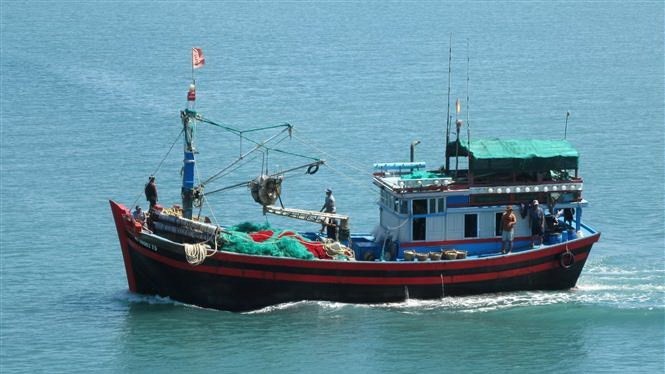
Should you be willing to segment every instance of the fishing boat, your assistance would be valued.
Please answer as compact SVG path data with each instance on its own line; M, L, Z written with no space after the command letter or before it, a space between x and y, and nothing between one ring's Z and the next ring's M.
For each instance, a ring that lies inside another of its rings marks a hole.
M233 130L208 119L194 109L195 88L192 83L188 96L188 107L180 113L184 138L184 160L181 192L182 200L168 208L154 203L145 216L135 214L130 207L111 200L110 204L119 238L129 290L136 293L160 296L202 307L241 312L287 302L309 300L351 303L387 303L415 299L436 299L452 296L531 290L562 290L574 288L593 245L601 234L583 222L583 211L590 205L583 197L584 182L579 172L579 153L568 140L460 139L464 122L458 120L447 126L443 166L433 168L414 160L412 143L411 161L376 163L370 178L377 192L378 210L376 229L372 234L352 233L350 215L284 207L280 198L286 172L263 173L252 180L234 185L248 188L248 202L266 214L313 222L313 231L298 232L257 225L221 226L198 209L209 196L204 181L197 180L196 163L194 140L195 126L216 125L253 142L255 151L267 147L268 141L253 141L247 135L252 130ZM502 241L502 218L508 206L515 211L514 239L510 248ZM544 219L542 235L532 236L532 216L538 217L539 208ZM295 168L313 175L325 161L317 159ZM287 124L278 131L290 132L293 128ZM450 140L455 126L457 137Z

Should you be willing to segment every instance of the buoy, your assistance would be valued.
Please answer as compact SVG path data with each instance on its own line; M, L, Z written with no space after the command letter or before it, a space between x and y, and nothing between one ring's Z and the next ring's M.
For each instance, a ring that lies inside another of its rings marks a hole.
M575 258L573 253L571 251L567 251L563 253L560 256L559 263L560 261L560 266L565 269L570 269L568 268L572 267L575 262Z

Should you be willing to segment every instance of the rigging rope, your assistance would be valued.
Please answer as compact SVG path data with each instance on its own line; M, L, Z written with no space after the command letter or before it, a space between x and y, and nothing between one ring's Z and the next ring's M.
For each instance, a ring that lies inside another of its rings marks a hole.
M295 140L307 147L323 154L328 158L333 159L338 159L334 155L324 151L322 147L316 144L312 140L306 141L295 135L295 130L292 136ZM357 166L348 162L340 162L361 173L366 174L367 170L361 166Z
M368 186L366 182L360 182L358 179L344 173L330 166L330 163L323 164L336 174L347 180L351 184L355 185L361 188L366 189L372 193L376 193L377 189L373 184ZM320 148L316 146L309 144L295 135L291 136L297 141L306 146L334 159L339 161L339 163L343 164L363 174L364 175L368 175L367 170L356 166L347 162L345 162L339 158L335 157L331 154L324 151Z
M237 159L225 168L211 177L202 183L207 184L216 179L226 170L239 162L249 155L258 150L262 148L269 150L272 148L265 146L265 144L278 136L283 132L288 130L287 128L281 132L271 137L267 140L263 142L259 143L255 142L256 146L249 151L242 155ZM247 139L251 141L251 139L245 138Z
M173 143L171 145L165 156L162 159L155 170L151 175L156 176L165 160L169 155L173 148L180 138L184 131L184 127L177 136ZM135 206L141 196L143 191L142 191L137 194L137 195L134 201L131 206Z

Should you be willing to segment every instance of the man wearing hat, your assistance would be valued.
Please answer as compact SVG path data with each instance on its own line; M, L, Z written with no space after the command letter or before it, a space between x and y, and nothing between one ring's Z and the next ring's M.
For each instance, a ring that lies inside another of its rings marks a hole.
M509 253L513 250L514 231L514 227L516 223L516 217L513 211L512 206L508 205L505 210L501 217L502 239L502 244L501 253Z
M544 228L545 224L545 219L543 210L540 208L538 200L533 200L531 209L530 214L530 221L532 237L531 244L532 248L535 248L536 237L538 240L538 245L541 245L543 241Z
M320 211L322 212L329 213L336 213L335 199L330 188L325 189L326 196L325 201L323 206Z
M336 213L335 199L330 188L325 189L326 196L325 201L320 211L327 213ZM327 230L327 236L331 239L336 240L337 228L337 224L336 220L332 219L326 219L323 225ZM323 231L323 227L322 227L321 231Z
M144 192L145 192L146 200L150 202L150 209L152 209L156 204L158 199L157 188L155 183L155 179L154 175L149 177L149 182L146 184Z

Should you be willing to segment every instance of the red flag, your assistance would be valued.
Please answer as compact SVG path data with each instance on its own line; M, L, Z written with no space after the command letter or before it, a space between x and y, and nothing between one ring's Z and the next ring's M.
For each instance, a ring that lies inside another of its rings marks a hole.
M192 68L195 69L202 67L205 63L205 59L201 48L192 48Z

